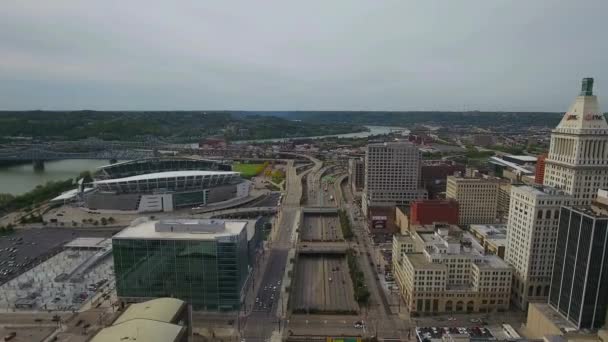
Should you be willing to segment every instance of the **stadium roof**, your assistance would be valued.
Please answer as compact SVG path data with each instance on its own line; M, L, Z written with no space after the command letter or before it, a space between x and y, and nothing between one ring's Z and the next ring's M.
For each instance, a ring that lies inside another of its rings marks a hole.
M536 156L522 155L507 155L507 157L524 162L537 162L537 158Z
M113 325L115 325L134 319L146 319L170 323L174 320L181 310L185 302L181 300L173 298L159 298L140 303L131 304L121 316L117 318Z
M69 190L62 193L58 196L50 200L50 202L54 202L61 201L69 200L76 197L78 195L79 191L78 189L71 189L73 190ZM82 191L85 193L94 190L93 188L86 188Z
M529 170L518 165L495 156L491 157L490 158L490 163L496 164L509 167L524 174L531 174L534 172L531 170Z
M139 175L121 178L102 180L95 181L94 184L109 184L121 182L125 182L145 180L164 178L189 177L201 176L224 175L240 175L240 172L224 171L169 171L165 172L159 172Z
M179 341L185 333L186 328L179 325L163 322L146 319L134 319L102 329L90 342L117 342L134 341L157 342L170 342Z

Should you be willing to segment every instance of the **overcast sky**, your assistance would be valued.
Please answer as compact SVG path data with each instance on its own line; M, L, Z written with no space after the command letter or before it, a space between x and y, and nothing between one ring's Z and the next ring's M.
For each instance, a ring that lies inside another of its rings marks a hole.
M567 0L391 1L369 0L229 1L194 0L190 1L120 0L87 1L77 0L3 0L0 9L0 109L42 109L155 110L184 109L294 110L482 110L565 111L580 89L580 78L590 76L595 78L595 89L601 99L608 99L608 0Z

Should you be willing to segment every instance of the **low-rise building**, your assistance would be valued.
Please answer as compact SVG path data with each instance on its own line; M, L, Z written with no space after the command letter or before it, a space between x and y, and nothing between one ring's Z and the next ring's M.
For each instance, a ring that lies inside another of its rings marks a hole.
M444 226L432 232L418 231L413 234L415 253L402 253L401 258L394 257L394 271L401 295L411 313L422 314L445 312L490 312L507 310L509 306L512 270L503 260L494 255L485 255L482 246L477 243L474 238L453 226ZM422 251L418 251L422 246Z
M164 342L187 342L191 325L189 321L189 312L187 303L181 300L173 298L159 298L144 302L130 305L112 324L112 325L101 330L89 341L94 342L114 342L129 341Z
M507 224L496 224L494 225L471 225L469 229L483 247L486 253L496 255L504 260L507 237Z
M459 208L459 204L454 200L449 199L447 200L419 200L412 203L410 207L410 224L415 225L424 225L436 223L458 224Z

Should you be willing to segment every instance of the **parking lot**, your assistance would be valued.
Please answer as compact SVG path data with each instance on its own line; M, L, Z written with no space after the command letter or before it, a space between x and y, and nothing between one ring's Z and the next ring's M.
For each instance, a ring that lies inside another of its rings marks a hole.
M77 237L83 236L92 237L111 237L111 232L97 232L79 231L68 229L45 228L43 229L36 229L18 230L13 234L6 236L0 237L0 285L37 265L61 250L61 246Z
M296 270L295 291L293 299L293 311L299 313L356 313L358 310L358 305L354 300L354 296L352 282L348 270L348 266L345 257L341 256L314 256L300 255L297 263Z
M0 309L7 310L43 310L70 311L77 310L96 293L113 287L113 265L111 255L94 249L87 250L65 249L42 263L0 286Z
M304 214L301 237L300 238L301 241L328 241L326 242L344 241L339 221L338 216L334 214L310 214Z

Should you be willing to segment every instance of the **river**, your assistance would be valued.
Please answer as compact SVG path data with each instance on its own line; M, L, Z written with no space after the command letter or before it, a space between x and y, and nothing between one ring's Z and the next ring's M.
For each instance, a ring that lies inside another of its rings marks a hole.
M382 135L394 132L400 132L407 133L411 132L407 129L402 127L386 126L374 126L366 125L365 127L369 129L369 131L350 133L330 135L317 136L305 137L283 138L268 139L248 140L237 141L234 143L243 144L241 143L270 142L277 142L289 140L306 139L318 139L331 137L346 138L362 138L370 136L378 135Z
M91 171L101 166L108 165L109 161L101 160L75 159L73 160L65 160L45 162L44 170L34 170L33 164L29 163L5 167L0 167L0 193L9 193L15 195L22 194L31 190L38 185L54 180L63 180L76 177L83 171L87 170ZM330 137L361 138L374 135L380 135L398 131L410 132L407 129L399 127L379 126L366 126L370 131L334 135L307 137L314 139ZM266 140L247 141L249 142L262 142L283 141L287 139L270 139ZM237 143L246 143L244 140Z
M9 193L15 195L22 194L31 190L38 185L54 180L64 180L70 178L74 178L79 175L81 171L89 170L91 171L101 166L108 165L110 161L102 160L74 159L72 160L49 161L44 163L44 170L34 170L33 164L29 163L11 166L0 167L0 193Z

